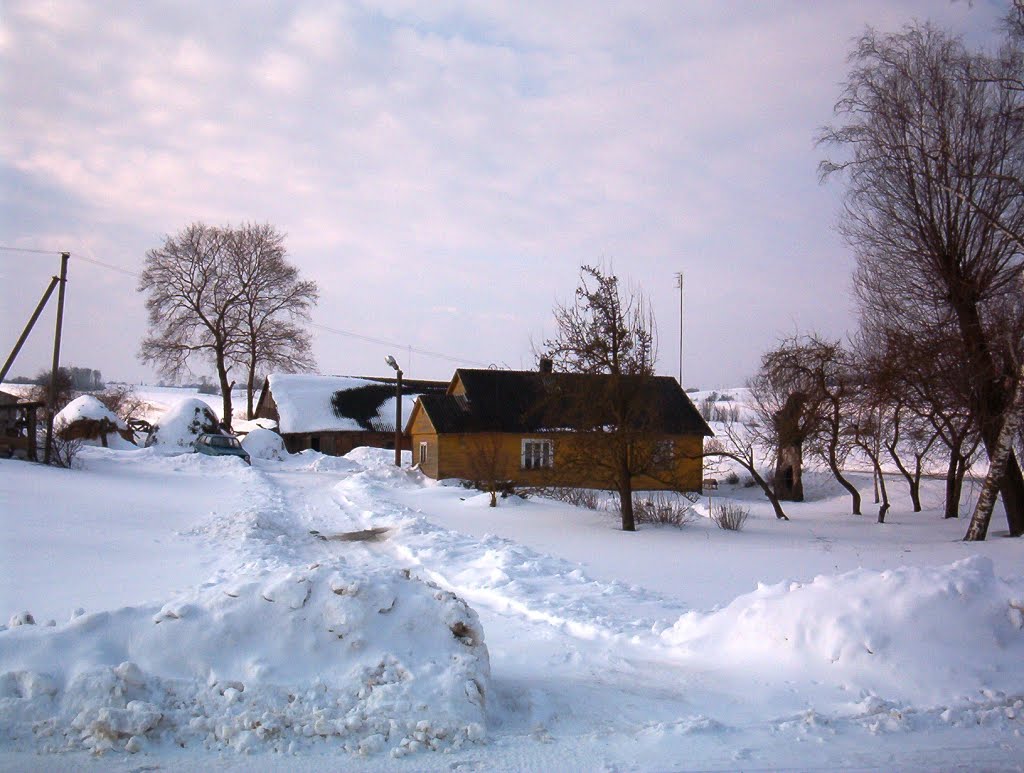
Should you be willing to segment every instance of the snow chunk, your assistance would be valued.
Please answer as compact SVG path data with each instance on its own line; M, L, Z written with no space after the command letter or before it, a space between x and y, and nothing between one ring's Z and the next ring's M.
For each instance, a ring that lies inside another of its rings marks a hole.
M282 461L288 455L282 437L272 430L258 427L249 432L241 442L243 447L253 459L260 459Z

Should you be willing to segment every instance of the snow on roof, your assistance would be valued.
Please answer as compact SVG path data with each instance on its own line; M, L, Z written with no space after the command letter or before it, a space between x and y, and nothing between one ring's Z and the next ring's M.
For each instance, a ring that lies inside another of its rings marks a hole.
M376 411L363 422L351 416L337 416L332 400L336 393L368 388L395 387L385 382L356 377L301 374L272 374L267 378L279 413L279 431L283 433L300 433L334 431L363 431L378 426L393 431L396 414L396 400L394 396L386 398L377 406ZM404 394L402 400L403 417L407 419L411 414L418 394Z
M98 420L106 419L121 429L127 429L126 423L104 405L99 399L92 395L86 394L74 399L54 417L54 427L59 429L80 420Z

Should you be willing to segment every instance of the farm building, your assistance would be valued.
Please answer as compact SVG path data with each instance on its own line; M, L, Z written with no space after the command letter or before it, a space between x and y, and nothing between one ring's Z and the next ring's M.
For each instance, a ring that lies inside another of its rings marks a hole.
M396 379L298 374L272 374L266 379L255 411L256 417L274 420L290 454L309 449L332 455L343 455L360 446L394 449L395 443L396 397ZM444 382L403 379L402 414L409 417L417 398L422 395L445 392L448 384ZM409 449L407 438L402 448Z
M519 486L557 486L612 489L612 473L598 461L605 456L609 442L624 442L605 431L612 419L577 409L609 386L611 376L542 372L458 369L444 395L426 395L417 402L407 426L415 460L424 474L437 479L498 480ZM650 455L645 474L633 478L633 487L639 490L702 490L703 438L713 433L673 377L653 377L634 381L636 403L643 406L629 432L632 453Z
M44 402L22 400L16 395L0 391L0 455L11 456L16 453L23 454L30 460L36 460L37 436L37 419L36 412L45 406Z

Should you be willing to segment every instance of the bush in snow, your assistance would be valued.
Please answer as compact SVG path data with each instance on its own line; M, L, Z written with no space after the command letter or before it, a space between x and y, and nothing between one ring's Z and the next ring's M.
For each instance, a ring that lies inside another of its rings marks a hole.
M749 510L741 505L730 502L724 502L724 503L712 506L711 517L719 528L725 530L738 531L742 529L749 515Z
M637 523L667 525L681 527L694 521L697 517L692 508L692 503L688 498L660 494L652 497L635 497L633 502L634 516Z
M586 489L562 487L549 487L534 490L530 493L564 502L571 505L591 510L598 510L602 505L600 492L590 489Z
M194 440L202 433L220 434L219 421L208 405L198 398L187 398L170 408L153 427L152 432L146 442L146 446L160 446L173 449L183 449L190 448Z
M287 455L283 439L279 434L267 429L257 427L248 433L241 441L242 446L249 454L251 458L282 461Z

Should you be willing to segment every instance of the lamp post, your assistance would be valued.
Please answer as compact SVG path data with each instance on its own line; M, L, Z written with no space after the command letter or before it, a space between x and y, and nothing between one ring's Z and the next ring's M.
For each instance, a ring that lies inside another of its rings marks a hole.
M388 355L386 359L386 363L395 370L397 375L396 384L396 414L395 437L395 465L401 468L402 434L402 381L403 373L393 355Z

